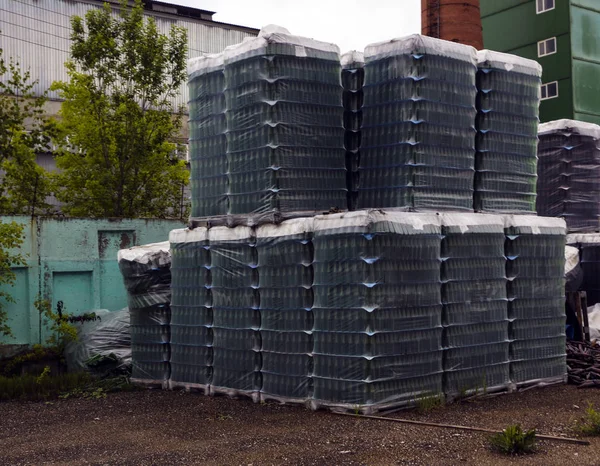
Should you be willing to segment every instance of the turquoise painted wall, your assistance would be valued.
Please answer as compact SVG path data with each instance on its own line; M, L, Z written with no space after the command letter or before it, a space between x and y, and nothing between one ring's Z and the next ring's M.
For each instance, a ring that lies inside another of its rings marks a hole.
M77 314L96 309L118 310L126 306L126 294L117 262L117 250L137 245L165 241L170 230L183 227L185 223L175 220L143 219L77 219L14 217L0 217L3 222L15 221L24 225L25 239L20 252L27 256L27 265L13 269L18 277L15 286L9 290L17 302L5 304L15 338L0 338L0 343L11 344L36 344L46 339L46 332L42 327L38 313L33 304L38 295L43 296L51 301L55 310L58 301L63 301L67 313Z

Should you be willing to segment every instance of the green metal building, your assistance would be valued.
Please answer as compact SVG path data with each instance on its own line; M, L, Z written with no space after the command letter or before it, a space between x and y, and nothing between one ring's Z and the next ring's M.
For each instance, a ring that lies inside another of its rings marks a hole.
M585 121L600 124L600 0L480 0L484 43L485 48L517 55L538 61L543 67L542 101L540 105L540 118L542 122L565 118Z

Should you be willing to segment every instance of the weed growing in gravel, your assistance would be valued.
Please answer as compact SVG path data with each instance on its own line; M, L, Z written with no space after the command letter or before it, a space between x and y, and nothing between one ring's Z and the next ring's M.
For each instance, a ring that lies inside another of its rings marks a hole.
M515 455L532 453L535 451L537 442L535 429L523 431L520 425L518 424L506 427L501 433L496 434L490 438L490 443L493 449L507 455Z
M91 379L90 375L86 373L72 373L56 375L56 376L49 374L44 370L43 375L37 376L29 374L18 376L8 377L0 376L0 401L11 400L23 400L38 401L56 397L61 393L90 383Z
M36 382L39 385L43 384L45 380L49 377L50 372L50 368L49 366L45 366L41 374L37 377Z
M217 419L220 421L231 420L232 418L232 416L227 414L226 414L221 413L217 414Z
M126 376L101 379L94 378L88 373L70 373L53 375L47 365L39 376L28 374L10 377L0 376L0 401L13 400L39 401L58 398L65 399L78 397L92 399L99 399L106 398L107 393L118 391L130 391L135 389Z
M585 435L594 435L592 436L600 435L600 412L596 411L591 403L588 403L588 407L586 409L584 418L578 423L576 429L581 433Z
M440 393L439 394L431 393L426 393L415 399L415 403L417 408L419 412L428 412L432 410L440 407L444 405L444 395Z

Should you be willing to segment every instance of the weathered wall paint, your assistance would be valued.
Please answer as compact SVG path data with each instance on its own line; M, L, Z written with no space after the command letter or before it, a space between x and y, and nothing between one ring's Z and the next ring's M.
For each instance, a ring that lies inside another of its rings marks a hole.
M2 222L15 221L24 225L25 240L20 252L27 256L27 265L13 269L18 277L15 286L9 290L17 302L6 305L14 338L0 338L0 343L17 344L32 344L44 341L46 333L41 326L39 314L33 305L37 295L50 299L55 310L58 301L63 301L66 312L76 314L95 309L117 310L126 306L126 294L117 262L117 250L135 245L166 241L170 230L184 226L184 222L176 220L142 219L86 219L34 218L18 216L14 217L1 217Z

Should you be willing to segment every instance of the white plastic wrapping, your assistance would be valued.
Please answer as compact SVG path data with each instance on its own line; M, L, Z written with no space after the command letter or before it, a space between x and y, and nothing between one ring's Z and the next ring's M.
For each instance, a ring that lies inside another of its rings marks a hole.
M576 289L586 291L588 305L594 305L600 302L600 233L579 233L577 234L569 234L567 237L567 244L577 249L580 259L579 266L581 269L582 278ZM569 279L573 273L567 276Z
M540 124L538 133L540 136L557 132L562 132L575 134L594 138L596 140L600 139L600 126L595 124L581 121L565 119L561 119Z
M477 59L478 67L483 68L496 68L511 72L526 74L537 77L542 77L542 67L537 61L524 58L516 55L498 52L485 49L483 50L477 51Z
M157 385L167 385L170 374L170 342L171 261L170 246L168 242L137 246L124 250L119 250L118 261L127 293L130 317L132 364L132 380L141 383Z
M192 58L188 60L187 65L187 72L189 76L192 76L198 74L210 73L216 70L223 69L224 65L224 56L221 52L216 54L205 54L198 57Z
M476 49L470 46L453 42L438 39L418 34L412 35L381 42L370 44L365 48L364 56L365 60L379 59L389 57L400 54L420 54L427 53L469 62L477 66L477 53Z
M566 283L565 288L567 292L571 292L578 291L582 284L584 277L583 269L581 266L579 254L580 254L579 249L573 246L565 246L565 281Z
M359 67L364 66L364 53L354 50L342 54L341 58L341 62L342 68L355 68Z
M337 45L290 34L288 30L279 26L273 25L262 27L257 37L246 40L239 44L227 47L224 52L224 56L226 63L230 61L237 60L241 57L248 58L255 55L262 55L267 54L267 48L272 45L281 44L294 46L294 49L290 49L290 53L299 57L306 57L306 52L305 48L313 49L319 51L338 54L341 53Z
M358 190L356 208L402 208L412 211L473 211L473 200L475 149L476 82L477 62L475 49L469 46L418 35L413 35L367 46L365 50L365 62L364 101L359 141L360 151L357 176Z

